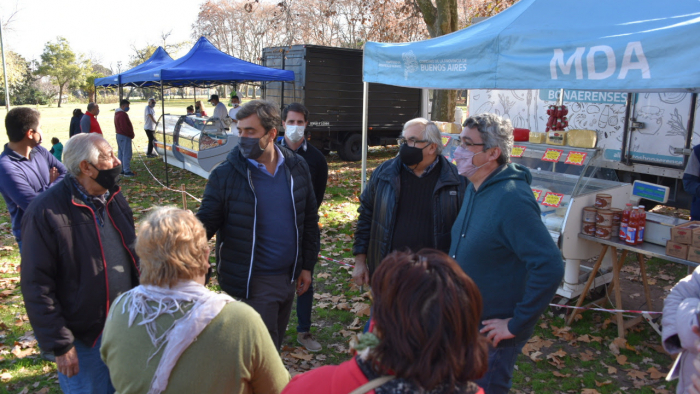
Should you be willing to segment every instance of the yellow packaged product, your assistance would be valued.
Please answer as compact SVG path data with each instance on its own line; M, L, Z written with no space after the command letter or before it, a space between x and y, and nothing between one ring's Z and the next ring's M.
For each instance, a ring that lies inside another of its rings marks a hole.
M546 143L551 145L555 145L562 146L566 145L567 137L567 132L565 131L550 131L548 132L547 133L547 138Z
M529 134L529 142L532 143L545 143L546 141L546 133L540 132L532 132L532 130Z
M593 130L577 129L567 131L566 144L569 146L583 148L595 148L597 141L597 132Z

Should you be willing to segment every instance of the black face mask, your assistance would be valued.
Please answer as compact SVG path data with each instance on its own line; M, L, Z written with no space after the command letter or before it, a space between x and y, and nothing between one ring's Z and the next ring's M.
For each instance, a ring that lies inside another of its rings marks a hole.
M428 146L430 146L430 144L423 148L412 147L407 144L409 143L405 143L400 146L399 152L399 157L402 162L403 163L408 166L413 166L419 164L423 159L423 150Z
M264 149L260 147L259 143L262 138L266 138L267 133L261 138L240 137L238 142L240 151L244 158L249 159L256 160L264 153Z
M105 189L110 190L119 183L121 178L122 166L121 164L110 169L106 170L99 170L95 166L91 164L98 171L98 175L93 180Z

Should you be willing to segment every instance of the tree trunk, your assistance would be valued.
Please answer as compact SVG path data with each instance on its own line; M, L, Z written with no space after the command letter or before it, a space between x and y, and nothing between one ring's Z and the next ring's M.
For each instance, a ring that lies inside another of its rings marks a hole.
M62 100L62 93L64 88L64 84L59 84L59 91L58 104L58 108L62 107L61 106Z
M436 6L433 5L432 0L415 0L415 4L420 10L422 14L431 38L433 38L454 32L458 30L458 9L456 0L436 0ZM433 97L431 119L437 121L442 121L453 122L456 103L457 92L452 90L434 90Z
M447 122L455 122L455 112L457 91L453 90L433 90L433 99L431 111L431 120Z

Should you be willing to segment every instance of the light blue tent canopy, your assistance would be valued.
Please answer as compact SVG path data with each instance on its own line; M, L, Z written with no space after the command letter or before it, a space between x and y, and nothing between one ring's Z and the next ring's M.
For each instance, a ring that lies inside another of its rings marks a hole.
M156 68L173 61L171 57L162 47L158 47L151 56L151 57L141 64L136 66L133 68L122 73L102 78L95 79L94 86L107 87L116 87L122 83L122 77L126 76L144 71L149 69Z
M443 36L423 41L399 44L367 42L364 50L363 79L365 83L364 102L362 189L366 180L366 155L367 83L379 83L407 87L435 89L563 89L634 92L672 91L700 92L700 46L696 43L700 33L700 0L659 1L655 0L521 0L503 12L468 28Z
M365 46L363 72L363 81L409 87L439 89L566 89L633 92L666 91L696 92L700 90L700 47L697 42L700 32L700 2L696 0L653 1L649 0L521 0L500 14L458 32L425 41L397 44L368 42Z
M151 68L122 77L121 82L126 85L141 86L148 84L158 84L167 87L183 87L187 86L204 87L229 83L235 83L257 81L294 81L294 71L274 69L262 66L233 57L219 50L204 37L201 37L187 54L176 60L158 67Z

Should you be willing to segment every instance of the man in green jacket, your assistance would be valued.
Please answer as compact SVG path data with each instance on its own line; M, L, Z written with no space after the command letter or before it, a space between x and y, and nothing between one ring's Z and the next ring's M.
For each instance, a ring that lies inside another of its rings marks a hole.
M458 216L452 228L450 254L479 287L483 298L482 331L494 346L489 352L488 374L476 382L487 394L506 393L510 390L512 374L517 356L533 332L536 323L554 295L563 277L564 269L561 254L541 220L539 207L530 188L531 176L528 168L508 162L513 142L511 122L492 114L483 114L466 119L460 138L460 144L454 154L459 173L470 181Z

